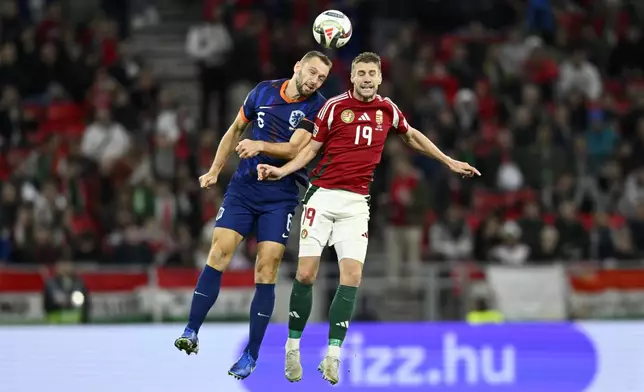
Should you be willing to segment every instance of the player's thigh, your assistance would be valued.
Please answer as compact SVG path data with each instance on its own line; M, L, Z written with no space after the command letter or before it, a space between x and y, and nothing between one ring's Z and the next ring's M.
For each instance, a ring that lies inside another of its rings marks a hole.
M231 195L227 194L217 214L215 224L215 228L219 228L231 230L236 232L244 239L254 228L258 215L256 211L255 211L236 195Z
M341 285L356 287L360 286L364 264L364 260L360 260L352 258L346 257L341 257L338 255L339 260L340 280ZM335 247L337 253L338 245L342 245L342 242L336 243Z
M255 283L261 283L265 284L270 283L275 283L277 280L279 266L286 248L284 244L271 241L263 241L258 243L258 248L257 257L255 265Z
M305 258L315 257L319 258L328 243L332 233L334 215L332 211L333 205L333 200L327 190L311 186L305 195L302 216L300 231L300 238L299 255L300 259Z
M333 222L332 218L323 210L314 205L305 205L303 212L302 223L300 229L299 258L320 257L324 249L327 245L331 234Z
M333 225L333 229L330 244L334 246L339 260L345 259L352 259L364 263L367 251L369 234L368 229L369 215L368 211L349 215L336 219Z

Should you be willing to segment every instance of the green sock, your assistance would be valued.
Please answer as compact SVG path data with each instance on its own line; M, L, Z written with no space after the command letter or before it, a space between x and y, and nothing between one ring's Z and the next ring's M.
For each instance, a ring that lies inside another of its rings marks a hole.
M289 321L288 325L289 331L289 338L300 339L311 312L312 306L312 284L302 284L296 279L294 279L290 298L289 311Z
M358 287L340 285L337 290L331 305L329 313L329 321L330 325L329 334L329 346L340 346L345 339L346 335L355 305Z

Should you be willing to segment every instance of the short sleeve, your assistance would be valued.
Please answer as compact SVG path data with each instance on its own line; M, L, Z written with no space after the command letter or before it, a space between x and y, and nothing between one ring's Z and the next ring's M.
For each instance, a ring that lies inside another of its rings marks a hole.
M385 98L385 101L390 104L393 110L393 114L392 127L395 133L402 134L407 133L409 129L409 125L404 115L400 110L396 104L388 98Z
M297 129L304 129L310 133L313 133L315 129L315 122L316 118L324 103L325 102L321 100L311 107L307 114L301 120L298 125Z
M333 115L334 104L332 104L332 100L328 100L322 107L318 112L314 122L313 133L313 140L320 142L324 142L328 134L331 121L330 120Z
M240 109L240 113L244 121L248 123L252 121L256 118L256 103L258 92L260 85L258 84L254 89L249 92L241 108Z

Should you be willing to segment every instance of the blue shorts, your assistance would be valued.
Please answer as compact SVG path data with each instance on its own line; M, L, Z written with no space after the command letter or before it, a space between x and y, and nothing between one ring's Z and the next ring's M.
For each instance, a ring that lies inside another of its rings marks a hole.
M216 219L215 227L227 228L235 231L246 238L256 227L257 231L257 241L260 242L268 241L275 242L285 245L288 240L295 209L298 203L296 199L290 202L272 203L256 203L236 193L227 193L225 197L222 205L218 212Z

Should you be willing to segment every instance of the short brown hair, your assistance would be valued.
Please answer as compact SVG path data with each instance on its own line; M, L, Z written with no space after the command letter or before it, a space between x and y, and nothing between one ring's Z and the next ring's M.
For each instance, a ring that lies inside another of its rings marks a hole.
M302 57L301 62L305 62L313 58L317 58L321 60L324 64L331 68L333 64L329 57L327 56L323 53L319 51L309 51Z
M381 59L379 55L373 52L365 52L361 53L353 59L352 64L352 69L356 64L361 63L372 63L376 64L380 69L381 65Z

